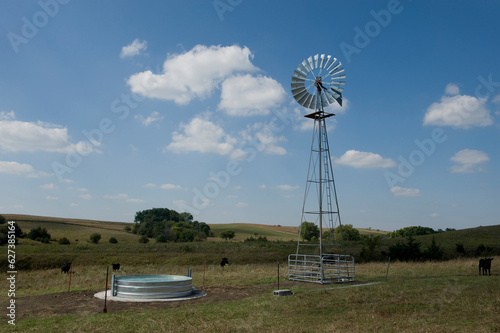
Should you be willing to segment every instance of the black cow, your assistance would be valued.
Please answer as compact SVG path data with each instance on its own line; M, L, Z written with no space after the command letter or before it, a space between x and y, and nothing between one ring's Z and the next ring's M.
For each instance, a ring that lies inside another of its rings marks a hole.
M69 273L70 267L71 267L71 263L63 263L61 266L61 272L64 273Z
M225 267L224 266L229 264L228 260L229 259L225 257L223 258L222 259L220 263L221 267Z
M483 274L482 275L491 275L491 270L490 272L491 266L491 260L492 262L493 258L485 258L479 260L479 275L481 275L481 269Z
M119 263L117 264L112 264L112 267L113 271L116 271L120 269L120 265Z

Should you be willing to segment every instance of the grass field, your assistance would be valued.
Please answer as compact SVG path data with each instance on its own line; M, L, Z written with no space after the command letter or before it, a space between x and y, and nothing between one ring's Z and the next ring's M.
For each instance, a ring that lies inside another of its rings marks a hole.
M498 256L492 262L492 276L478 276L478 258L467 257L441 262L393 263L377 262L356 265L356 284L371 284L360 286L331 284L323 285L287 281L287 255L295 252L297 229L292 227L235 224L227 225L210 225L215 233L230 229L236 232L237 239L224 241L217 237L207 242L158 244L153 242L142 244L138 243L139 236L124 231L125 223L21 216L18 223L26 233L35 226L45 226L53 238L68 237L71 245L48 244L22 239L16 247L16 299L18 306L15 326L7 324L7 316L0 324L1 332L244 332L500 332L500 280ZM145 304L141 305L108 303L108 313L102 313L102 302L92 297L93 293L104 289L107 266L117 261L123 266L117 275L168 274L185 275L191 267L194 287L207 292L207 297L172 305ZM470 257L479 243L496 249L499 245L500 226L492 226L436 234L434 238L451 252L457 243L463 243ZM280 288L290 288L294 295L282 297L272 296L272 291L277 289L278 273L276 272L280 261ZM60 272L61 262L73 262L71 293L67 293L69 276ZM4 278L1 283L0 303L8 306L8 281ZM103 236L99 244L91 244L88 240L92 232L99 232ZM269 242L243 242L247 237L265 236ZM223 269L218 264L221 257L229 257L230 265ZM108 239L112 236L118 238L118 244L109 244ZM431 236L417 238L424 243L430 242ZM5 271L6 246L4 258L0 258ZM359 248L351 244L350 250Z

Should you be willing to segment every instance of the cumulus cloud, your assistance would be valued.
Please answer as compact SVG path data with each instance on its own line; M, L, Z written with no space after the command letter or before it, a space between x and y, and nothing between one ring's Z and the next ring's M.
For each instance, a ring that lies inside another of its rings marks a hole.
M159 115L161 114L160 113L156 111L154 111L147 117L145 117L141 115L135 115L135 119L145 126L149 126L151 123L163 120L164 117Z
M460 94L459 93L459 89L458 85L451 83L449 83L445 88L445 93L452 96Z
M77 143L71 143L67 129L58 125L38 121L37 123L31 122L26 122L15 120L15 115L12 111L8 113L2 112L0 119L0 148L9 152L18 152L22 151L27 152L44 151L48 152L65 153L75 151L83 155L96 151L93 146L99 146L99 143L95 142L90 143L81 141Z
M20 176L31 178L35 178L51 176L51 174L44 172L35 170L31 165L27 164L22 164L17 162L11 161L0 161L0 173L2 173Z
M289 185L283 184L285 185L278 185L277 188L281 190L284 190L289 191L299 189L299 186L295 186Z
M228 115L239 116L264 115L269 114L270 110L279 106L284 101L286 94L284 89L278 82L271 78L264 76L259 76L255 77L249 74L244 75L238 75L230 77L223 81L221 91L221 101L218 106L219 109L225 111Z
M122 47L121 53L120 56L121 58L132 57L140 54L141 51L147 49L147 42L145 41L140 41L140 40L136 38L132 43L126 46Z
M183 187L179 185L171 184L164 184L160 186L161 189L170 190L184 189L183 188Z
M172 137L173 141L164 149L177 153L185 153L195 151L205 153L215 153L221 155L229 155L234 149L235 139L226 134L220 126L208 120L201 117L194 117L189 124L180 126L180 132L178 131L174 132Z
M482 171L481 165L490 160L489 159L488 155L483 151L467 149L463 149L456 153L450 160L457 164L451 167L451 171L455 173L470 173L478 171Z
M419 196L420 196L420 190L416 189L399 187L400 186L396 186L391 189L391 191L394 196L416 197Z
M128 194L122 193L114 195L105 195L104 198L106 199L110 199L118 201L123 201L129 203L143 203L144 201L145 200L134 198L129 198Z
M367 152L362 152L354 150L347 150L339 159L335 159L335 163L345 165L351 166L357 168L387 168L396 166L396 163L392 159L388 158L384 158L380 155L375 153Z
M477 126L488 126L493 124L493 120L488 109L485 105L487 98L478 98L466 95L458 95L459 91L458 86L449 83L445 90L447 94L453 96L442 96L440 102L434 103L428 108L424 117L424 125L447 126L451 126L466 129Z
M54 184L53 183L50 183L46 184L40 185L40 188L46 190L52 190L56 188Z
M295 107L293 111L295 115L295 120L294 129L302 131L311 131L314 126L314 121L309 118L305 118L304 108ZM336 114L345 114L350 107L350 101L344 97L343 101L343 105L341 106L337 103L333 103L325 108L325 112ZM335 129L338 121L334 118L329 118L329 121L327 123L327 130L331 131ZM308 113L314 111L306 109Z
M180 105L189 103L194 98L203 98L211 95L212 91L226 78L238 73L255 71L258 69L250 62L253 56L247 47L231 46L211 46L197 45L191 50L181 54L169 55L163 65L163 73L155 74L149 70L131 75L127 82L133 92L147 97L173 101Z

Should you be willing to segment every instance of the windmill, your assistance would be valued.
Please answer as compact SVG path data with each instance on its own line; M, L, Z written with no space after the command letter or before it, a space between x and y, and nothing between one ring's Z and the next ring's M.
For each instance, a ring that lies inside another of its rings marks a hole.
M336 103L342 106L342 97L345 75L340 61L330 55L316 54L301 62L293 74L291 84L291 91L296 101L305 108L315 110L304 117L314 120L313 133L307 178L302 211L301 225L313 223L319 230L319 237L311 239L310 235L301 234L304 228L300 228L296 254L289 256L289 279L293 280L326 283L334 280L341 281L354 281L354 260L352 256L341 254L334 254L339 252L346 253L341 230L341 222L336 189L334 179L325 119L335 115L324 111L327 106ZM339 225L340 236L334 237L334 229ZM335 239L340 239L340 243L335 243Z

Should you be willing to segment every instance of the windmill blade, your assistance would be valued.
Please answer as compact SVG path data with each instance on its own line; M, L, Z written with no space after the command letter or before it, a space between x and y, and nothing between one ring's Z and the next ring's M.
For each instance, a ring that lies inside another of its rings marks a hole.
M300 87L304 87L304 83L291 83L291 86L292 90Z
M301 63L303 67L307 70L308 73L312 71L311 67L309 65L306 60L302 60L304 61Z
M292 89L292 95L295 96L304 91L306 92L308 91L304 88L306 87L298 87L300 88Z
M334 85L338 86L345 85L345 81L332 81L328 84L330 85ZM334 79L338 79L336 78L332 78L332 80Z
M318 62L319 58L319 54L315 54L317 55L314 55L314 67L315 69L319 67Z
M340 68L340 69L336 71L333 73L331 73L331 76L336 76L336 75L341 73L344 72L345 69L344 68Z
M313 62L313 58L311 55L307 60L310 66L311 70L311 71L315 68Z
M313 109L316 103L317 99L315 95L311 95L312 97L313 98L309 100L307 104L307 101L305 106L304 104L304 106L310 109Z
M305 90L298 93L292 96L298 101L305 95L309 93Z
M307 76L308 73L304 67L299 64L299 65L296 70L297 71L301 73L305 76Z
M325 54L321 54L320 57L319 68L322 69L323 69L323 68L325 61Z
M334 68L329 69L329 74L332 75L333 75L333 74L341 65L340 61L338 64L333 67Z
M302 73L296 70L295 69L293 76L300 78L301 78L305 79L307 76L307 74L305 75Z
M303 85L305 81L305 79L293 76L292 77L292 82L296 83L301 82Z
M335 102L335 100L332 96L325 92L324 93L324 94L326 97L330 105L331 104Z
M330 70L331 66L335 64L337 60L336 58L333 58L331 63L330 63L326 69L328 71ZM339 64L338 66L340 66Z
M299 104L304 105L306 100L307 100L308 97L313 96L311 95L310 94L306 92L303 96L298 99L296 97L296 101L297 100Z

